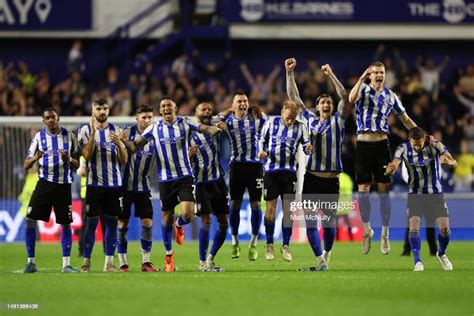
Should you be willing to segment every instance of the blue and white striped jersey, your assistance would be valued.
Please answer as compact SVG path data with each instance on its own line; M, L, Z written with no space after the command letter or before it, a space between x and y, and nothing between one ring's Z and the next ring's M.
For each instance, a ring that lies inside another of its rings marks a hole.
M259 144L259 151L264 151L268 153L264 167L265 172L270 172L280 170L284 170L296 172L298 167L296 156L299 144L306 146L309 142L309 135L304 123L297 121L290 127L285 126L281 116L271 118L264 124Z
M230 114L224 121L228 127L225 131L229 139L231 147L231 152L230 163L235 162L260 162L257 156L258 154L258 143L264 123L267 121L268 117L264 115L260 118L255 118L250 114L241 119L236 118L234 114Z
M300 117L307 125L313 146L313 150L310 156L306 167L308 171L325 172L342 172L342 146L345 134L345 119L337 112L327 120L323 121L313 113L308 110L306 110L301 113Z
M313 146L313 150L309 158L307 166L307 171L328 172L342 172L342 145L345 133L345 119L343 118L337 112L328 119L323 121L316 117L310 120L309 125L310 133Z
M385 86L380 93L368 85L363 83L360 92L360 96L355 105L355 109L357 128L357 134L371 131L372 132L382 132L389 133L388 123L388 119L392 109L396 115L404 113L405 109L396 94Z
M73 181L73 173L67 161L65 164L61 158L61 152L65 152L70 156L78 151L76 136L72 132L62 127L61 128L58 134L51 134L46 128L35 134L34 138L32 140L27 156L28 159L34 156L39 151L43 151L43 156L38 161L39 165L38 174L40 178L53 183L62 184L71 184Z
M186 118L178 117L173 123L169 124L162 119L147 128L141 136L147 141L154 139L156 147L157 159L157 168L158 178L160 182L165 182L175 180L193 175L188 153L189 141L192 131L199 131L200 124L192 120Z
M109 135L111 132L118 133L123 130L118 126L110 123L103 129L96 127L94 152L91 159L85 163L89 169L87 181L87 186L111 188L117 188L122 186L122 180L121 165L118 159L118 150L116 145L111 140ZM86 124L79 129L78 136L80 146L82 147L88 143L90 138L91 130L90 124Z
M220 164L219 157L219 149L218 136L210 137L212 136L194 132L190 140L190 146L197 146L197 152L192 162L195 181L197 183L205 183L215 181L223 177L224 173Z
M399 146L395 152L394 159L402 160L406 166L408 171L409 179L408 181L410 194L417 194L442 193L442 187L440 181L440 164L439 159L440 155L447 152L446 147L440 142L436 141L433 147L426 144L420 152L416 152L411 145L409 141L407 141Z
M151 140L135 153L131 154L129 152L128 160L124 170L123 182L126 186L126 190L137 192L150 192L150 183L149 170L152 169L155 163L155 158L156 148L154 140ZM139 133L137 125L130 127L128 139L129 141L133 142Z

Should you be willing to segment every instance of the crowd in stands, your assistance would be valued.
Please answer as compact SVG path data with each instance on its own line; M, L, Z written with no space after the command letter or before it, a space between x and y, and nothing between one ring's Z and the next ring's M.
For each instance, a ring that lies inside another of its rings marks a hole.
M163 65L148 63L142 73L130 73L125 81L120 80L118 68L111 67L105 71L102 84L91 86L83 76L87 64L83 57L81 44L78 40L72 46L67 62L69 74L66 80L53 83L47 71L32 73L25 61L14 64L7 61L0 62L0 116L32 116L41 115L43 109L53 105L62 115L75 116L91 115L91 101L99 97L107 98L111 107L111 115L133 115L136 106L145 103L157 107L161 98L166 95L174 97L179 107L179 115L192 115L199 102L213 101L217 112L230 106L232 92L243 87L248 93L251 104L260 105L267 114L279 114L280 106L286 97L285 72L281 65L276 65L270 73L256 73L245 64L241 64L235 69L230 69L231 53L226 53L216 62L203 62L199 51L181 55L171 63ZM386 86L398 94L411 118L421 127L443 142L459 160L459 167L454 171L452 187L459 191L471 190L473 179L472 173L474 162L474 64L469 64L442 76L451 60L447 55L443 61L436 63L430 56L418 57L415 66L410 68L398 49L389 49L381 43L376 50L372 59L382 61L386 67ZM313 107L315 98L322 93L329 93L337 100L334 86L323 73L317 59L299 60L296 77L301 96L307 107ZM407 138L407 132L399 120L392 116L390 120L391 129L390 140L392 151ZM346 143L344 150L350 175L351 158L355 142L355 122L348 119ZM339 78L349 92L360 74L354 74L345 78ZM235 80L236 75L244 80Z

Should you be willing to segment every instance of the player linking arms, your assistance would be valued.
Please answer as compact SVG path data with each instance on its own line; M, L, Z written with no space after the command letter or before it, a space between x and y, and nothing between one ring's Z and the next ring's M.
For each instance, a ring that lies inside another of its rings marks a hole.
M196 192L197 214L201 219L201 226L199 232L199 254L200 260L199 269L204 272L221 272L223 269L216 267L214 259L226 238L228 226L228 190L224 178L224 173L219 161L219 147L217 135L213 137L200 133L193 133L190 142L190 155L196 187ZM209 126L213 123L218 121L217 117L213 119L212 115L213 111L213 106L209 103L200 103L196 109L196 116L201 124ZM207 255L209 242L209 232L212 221L211 214L215 215L217 219L217 229L214 236L213 243L209 255ZM218 126L224 127L224 122L218 122Z
M135 153L129 153L129 158L124 168L123 181L124 185L123 214L119 216L118 227L118 241L117 248L120 265L120 271L124 272L128 272L129 268L128 262L126 257L128 245L127 236L132 204L135 206L135 216L141 218L141 235L142 259L141 272L157 272L157 270L150 261L150 255L152 247L152 241L153 209L150 191L150 182L149 171L154 167L156 147L155 143L152 139L145 146ZM137 124L128 129L120 135L123 142L132 141L153 123L153 107L146 105L140 105L137 110L136 115Z
M380 62L374 62L364 72L350 92L349 101L355 103L355 110L357 127L356 164L356 176L359 194L359 203L364 229L364 239L362 247L362 254L369 254L374 233L371 227L370 222L371 205L369 198L371 183L376 181L380 199L380 207L382 220L381 249L382 254L390 253L389 232L389 226L391 211L391 205L389 197L390 177L384 175L386 165L390 160L390 150L387 135L389 131L388 121L390 113L394 112L408 130L417 126L406 113L405 109L399 99L394 92L384 86L385 80L385 66ZM363 83L366 78L370 78L370 85Z
M231 256L235 259L240 257L240 249L238 237L238 233L240 222L240 210L245 190L248 190L251 208L251 237L248 255L249 260L254 261L258 258L258 252L256 247L262 218L261 205L261 199L263 187L263 171L262 162L257 158L258 142L262 128L267 119L265 114L255 115L254 111L250 112L249 104L247 95L241 91L235 91L232 101L232 107L233 113L226 118L221 118L226 126L225 132L230 142L231 148L229 188L231 200L229 222L230 222L232 237L232 252Z
M450 240L449 213L445 202L440 179L440 164L452 168L456 167L457 163L442 143L435 141L431 146L428 141L428 136L426 132L420 128L416 127L409 131L409 141L402 144L396 149L394 160L387 166L385 174L387 176L393 175L403 160L407 167L409 176L409 186L407 206L409 221L409 240L413 253L415 266L413 271L423 271L424 269L420 254L421 245L420 232L421 219L425 214L427 223L437 222L439 230L438 238L439 244L439 250L436 254L444 270L453 270L453 266L446 255L446 250Z
M162 236L166 252L165 259L165 271L170 272L175 271L174 258L174 253L172 245L173 222L175 231L175 239L178 244L184 244L184 226L190 222L194 214L193 174L188 154L189 140L193 130L213 136L222 131L217 127L194 123L186 119L177 116L177 107L175 102L172 98L166 97L161 100L159 110L162 117L158 122L150 126L140 135L136 135L134 142L126 141L126 145L130 152L135 153L147 143L153 139L157 150L157 168L162 214ZM174 222L174 209L179 203L181 208L181 215Z
M293 222L290 216L290 204L295 198L297 178L297 162L296 155L299 144L305 146L304 150L308 155L312 150L308 133L304 123L296 120L299 112L298 105L292 101L286 101L282 107L281 116L277 116L269 119L263 127L261 138L259 142L259 150L258 159L265 159L264 171L265 170L264 180L266 207L265 218L264 222L267 240L265 256L267 260L274 260L274 248L273 241L275 225L275 214L278 198L280 195L283 205L283 219L282 223L283 241L283 245L280 251L284 260L289 262L293 259L289 249L289 244L292 233L292 226Z
M43 113L43 122L46 127L36 134L31 143L26 160L24 162L24 168L28 170L38 161L39 165L38 173L39 179L30 200L27 211L25 240L28 258L28 262L22 273L33 273L38 271L35 261L35 249L37 220L49 222L52 208L54 207L56 222L62 226L61 239L63 261L62 272L69 273L79 272L70 265L70 257L72 242L72 234L70 225L72 221L72 209L71 184L73 180L72 168L77 169L79 165L77 141L74 134L59 125L59 116L55 108L46 108Z
M329 65L322 66L322 70L331 80L335 86L340 100L336 112L334 113L334 102L330 95L322 94L316 100L317 115L306 109L303 102L300 98L294 77L294 69L297 61L293 58L285 60L285 65L287 72L287 92L289 97L297 103L300 109L302 119L306 122L308 129L313 141L313 148L308 161L303 186L303 194L324 194L323 199L332 204L337 204L339 197L339 175L342 171L342 163L341 156L343 139L345 134L344 125L349 114L351 105L348 101L346 91L332 71ZM317 266L309 268L310 270L323 271L327 270L336 233L337 209L323 209L324 216L322 220L324 243L324 251L322 251L320 238L315 221L306 222L307 236L313 251L317 259Z
M95 233L100 215L105 213L105 257L104 272L118 272L119 270L113 263L114 254L117 242L117 222L123 211L122 178L121 167L128 161L128 154L124 144L120 139L121 128L108 122L109 112L107 100L100 98L93 101L92 116L90 124L84 125L79 131L79 143L82 147L82 154L87 162L86 166L89 171L87 179L86 202L87 222L83 237L84 257L84 262L81 268L81 272L86 273L90 272L91 262L91 256L95 242Z

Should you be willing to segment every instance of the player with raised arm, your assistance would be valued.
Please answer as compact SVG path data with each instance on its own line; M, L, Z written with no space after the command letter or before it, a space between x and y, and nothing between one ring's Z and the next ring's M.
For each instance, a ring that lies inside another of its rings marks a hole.
M355 111L357 127L356 164L356 179L358 184L359 198L359 205L364 228L364 238L362 248L362 254L368 254L371 248L371 243L374 233L370 223L371 204L369 198L371 182L376 182L380 200L380 208L382 220L381 249L382 254L390 253L389 232L389 226L391 211L391 205L389 196L390 182L390 177L384 175L386 166L392 160L387 135L389 131L388 121L390 113L394 112L408 130L417 126L407 114L404 107L395 93L384 86L385 80L385 68L382 62L373 62L364 72L350 92L349 101L355 103ZM363 82L370 77L370 84L368 85Z
M261 205L261 199L263 187L263 170L262 163L258 158L258 143L260 136L261 130L267 119L266 115L262 114L259 117L254 114L249 112L249 104L247 95L242 91L235 91L232 101L232 108L233 112L226 118L222 118L226 127L224 130L229 139L231 148L229 188L231 198L229 222L230 222L232 237L232 258L240 258L240 247L238 237L238 233L240 222L240 210L245 190L248 190L251 208L251 237L248 256L249 260L254 261L258 258L258 252L256 247L262 218Z
M439 249L436 255L440 262L443 270L453 270L453 266L446 255L446 251L450 238L449 213L446 205L440 180L440 164L452 168L456 167L457 163L441 142L435 141L430 144L427 133L419 127L414 127L409 132L409 141L402 144L396 150L394 159L388 165L385 172L386 177L393 175L403 161L407 168L409 176L408 185L409 188L408 193L407 208L409 221L409 240L413 253L415 266L413 271L423 271L424 267L420 255L421 246L420 233L421 220L424 214L427 223L437 222L439 230L438 237L439 245Z
M128 154L125 146L120 138L121 128L108 122L109 110L107 100L100 98L93 102L91 122L81 127L79 131L79 143L82 148L82 154L86 162L86 167L89 171L87 179L86 200L87 224L83 235L84 261L80 272L89 273L91 265L91 256L95 242L95 234L100 215L105 213L105 257L104 272L119 272L118 268L114 265L113 261L117 240L117 222L123 211L122 176L121 167L128 161Z
M150 190L150 181L149 172L153 167L155 163L155 155L156 149L155 142L152 140L135 153L129 153L129 157L123 173L123 184L124 188L123 199L123 214L119 216L118 225L118 241L117 248L120 265L120 271L124 272L128 272L129 268L127 257L127 250L128 246L127 235L132 204L135 206L135 216L141 218L141 237L142 259L141 272L157 272L157 270L150 261L150 255L152 247L152 241L153 209ZM121 139L125 142L126 140L133 141L136 137L144 132L146 128L153 123L153 108L148 105L141 105L137 108L136 115L137 124L121 133Z
M37 161L39 165L38 172L39 179L33 192L27 209L26 222L25 242L28 256L28 261L22 273L34 273L38 271L35 261L35 251L37 227L37 220L49 222L52 209L53 207L57 224L61 224L61 239L63 263L61 272L68 273L74 273L79 272L71 266L70 257L72 242L72 233L70 225L72 221L72 208L71 185L73 181L73 170L79 167L79 156L76 137L73 133L59 125L59 116L57 110L51 107L44 110L42 117L45 128L35 134L24 162L24 168L28 171Z
M293 57L284 61L287 73L287 91L289 98L299 106L302 118L306 123L312 139L313 148L308 161L303 186L303 194L325 194L324 198L332 202L338 202L339 196L339 175L342 171L342 162L341 157L342 145L345 133L344 125L349 114L351 104L347 99L346 90L334 74L330 66L326 64L322 68L323 72L328 76L336 88L340 100L337 106L337 110L334 114L334 102L331 96L322 93L316 100L316 114L306 109L299 95L294 76L296 61ZM324 243L324 252L321 248L321 243L316 223L307 222L307 236L313 251L317 259L316 267L309 268L310 270L327 271L336 232L337 209L323 209L324 215L322 219Z
M281 116L269 118L263 127L259 144L259 151L258 158L265 161L264 168L265 173L264 178L264 197L266 201L266 210L264 220L267 241L266 243L265 256L267 260L274 260L274 244L275 214L277 205L278 197L281 197L283 208L283 219L282 224L283 240L283 244L280 250L285 261L292 262L292 256L290 252L289 245L292 233L292 226L293 222L290 217L290 204L294 199L296 191L298 163L296 157L299 145L303 145L305 153L310 154L312 151L308 132L304 123L297 121L299 110L298 105L293 101L285 101L282 108Z
M219 128L196 123L190 120L177 116L177 107L175 101L169 97L165 97L161 100L159 109L162 119L151 125L140 135L136 135L133 141L126 141L126 145L130 152L135 153L148 142L154 140L156 148L156 158L162 214L162 236L166 252L165 259L165 272L175 272L174 255L172 244L173 224L174 222L175 239L178 244L184 244L184 225L191 222L194 212L194 194L193 175L188 153L189 141L193 130L213 136L221 132ZM179 204L181 208L181 215L174 221L174 208Z
M200 133L193 133L190 142L191 146L189 152L193 170L196 188L196 211L201 220L201 226L199 232L199 252L200 260L199 269L204 272L218 272L223 270L215 265L214 259L226 238L228 226L228 190L224 178L224 172L220 164L219 157L219 144L217 135L212 137L208 135ZM219 125L225 124L212 116L213 110L213 106L209 103L205 102L198 105L196 109L196 116L200 123L208 126L215 122ZM210 237L209 232L212 221L212 214L216 215L217 223L217 229L214 236L212 246L209 255L207 255Z

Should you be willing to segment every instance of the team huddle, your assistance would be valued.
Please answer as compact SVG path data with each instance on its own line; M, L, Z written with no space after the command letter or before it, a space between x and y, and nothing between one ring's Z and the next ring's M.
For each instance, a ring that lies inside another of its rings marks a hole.
M96 231L100 215L105 224L105 257L104 272L129 272L127 232L134 205L134 216L141 219L142 272L155 272L159 270L151 262L153 215L150 180L150 170L157 169L162 216L161 229L165 251L164 272L176 271L172 239L179 245L185 242L184 226L190 223L195 215L200 216L199 241L199 271L218 272L224 270L216 265L215 258L226 239L229 226L232 240L231 258L239 258L242 251L238 237L242 202L247 189L251 208L251 236L247 258L254 262L258 257L257 241L263 218L266 238L265 258L273 261L275 256L274 242L275 220L278 198L282 200L283 210L281 256L288 263L293 260L290 248L293 224L288 206L296 196L298 148L308 157L303 183L302 195L323 194L337 202L340 190L338 177L343 170L341 155L346 120L353 111L357 122L356 173L359 206L364 230L362 253L369 254L374 233L370 223L371 205L369 198L371 184L375 182L379 194L382 221L380 249L383 255L390 252L389 229L391 207L389 193L391 177L403 161L409 173L408 194L409 241L414 255L414 271L424 271L420 253L420 225L422 216L436 220L439 228L437 257L445 271L454 269L445 253L450 239L449 216L440 182L440 164L455 168L456 162L444 146L421 129L410 119L397 95L385 86L385 66L379 62L371 63L348 94L328 64L321 68L335 86L339 100L337 106L330 95L322 94L316 99L314 111L307 109L299 94L294 75L297 60L290 58L285 61L288 100L284 101L280 116L269 117L256 106L250 106L245 91L234 92L231 108L213 116L213 104L206 102L197 105L194 118L177 117L177 103L172 98L164 97L159 104L160 119L154 123L153 107L141 104L136 111L136 125L125 129L108 122L109 108L106 99L96 99L93 103L91 122L79 128L77 135L59 125L59 116L55 108L47 108L43 113L44 128L33 137L24 166L28 170L38 161L39 180L29 202L26 220L26 244L28 260L23 273L36 273L35 252L37 220L48 221L54 206L56 222L62 226L61 240L63 261L62 271L68 273L78 272L70 263L72 210L71 186L74 172L79 166L80 155L86 160L87 186L85 203L86 222L83 238L83 263L79 272L90 272ZM336 209L323 209L324 216L321 220L324 248L316 224L306 224L307 239L316 258L315 265L300 271L327 271L336 234ZM392 111L409 131L409 140L398 147L392 160L387 136L389 132L388 119ZM219 160L219 136L222 132L227 136L231 147L229 189L224 179L224 172ZM217 226L209 252L212 215L216 216ZM265 215L262 219L261 201L263 193L266 204ZM119 268L113 263L116 249L118 254ZM180 213L177 217L174 210L179 204ZM363 83L370 78L370 84Z

